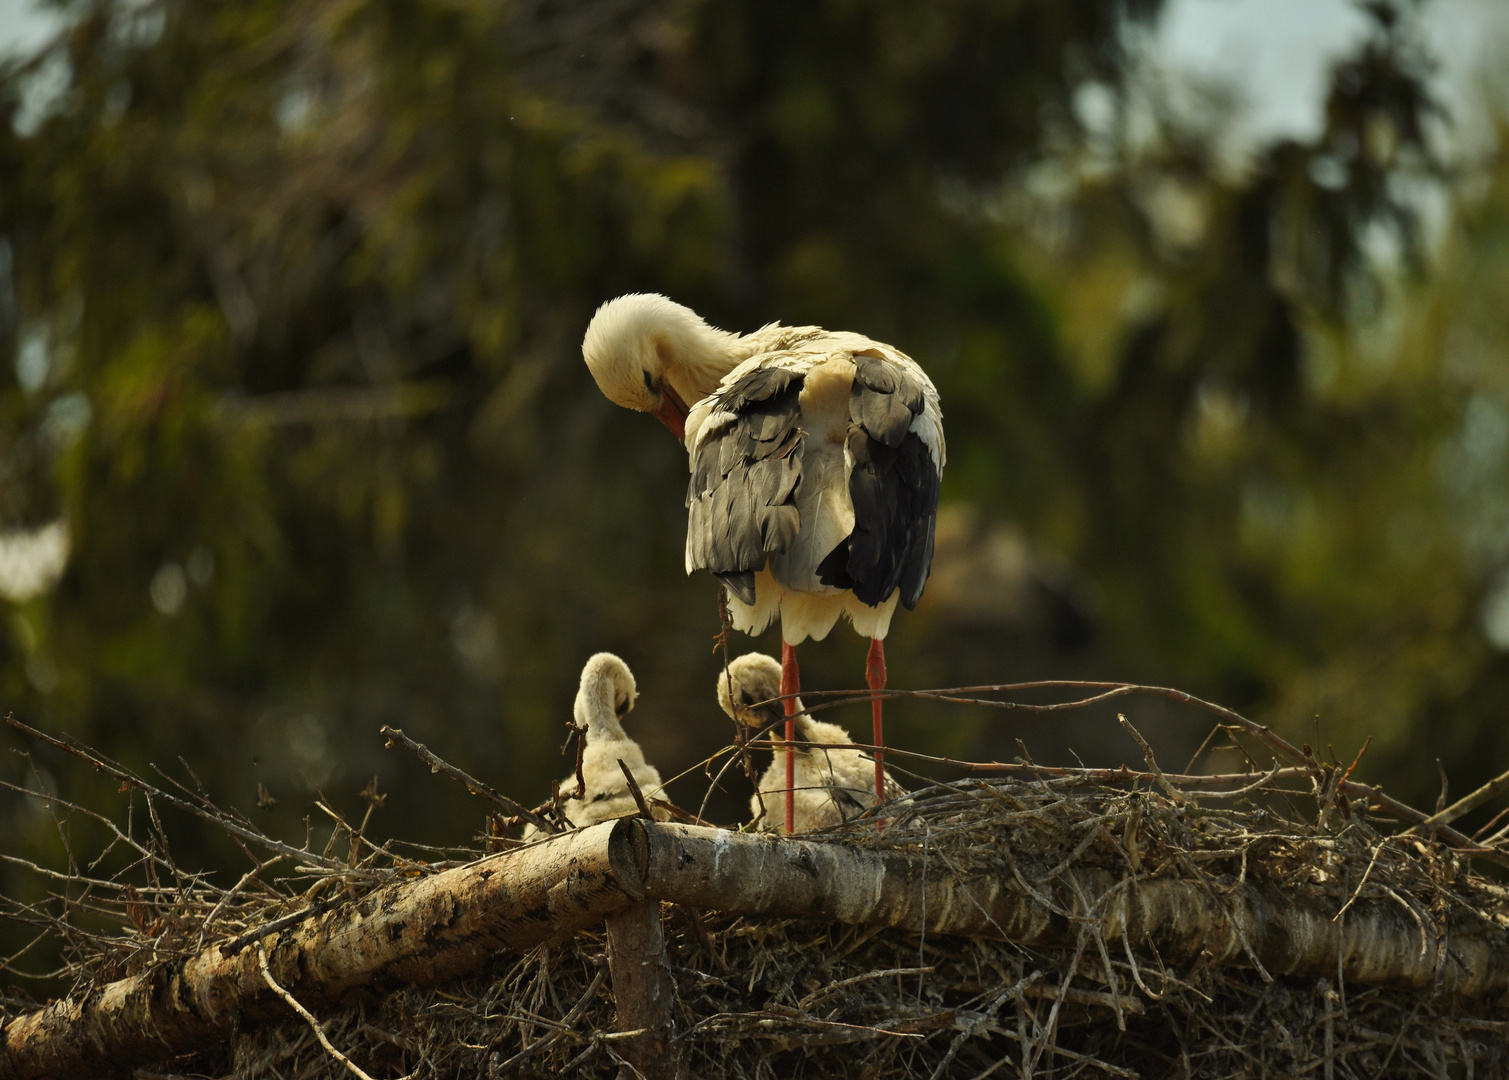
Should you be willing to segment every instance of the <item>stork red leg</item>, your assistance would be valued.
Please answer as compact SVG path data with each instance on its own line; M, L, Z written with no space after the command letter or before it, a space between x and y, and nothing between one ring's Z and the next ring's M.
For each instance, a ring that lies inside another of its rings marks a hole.
M784 698L785 726L785 740L787 745L786 764L785 830L788 836L794 834L794 758L796 695L800 693L799 680L799 670L793 646L782 641L782 663L781 692Z
M875 778L877 803L884 801L884 787L882 700L876 696L872 701L873 735L875 766ZM871 692L882 690L886 687L886 672L883 641L877 638L872 638L867 660L867 682Z

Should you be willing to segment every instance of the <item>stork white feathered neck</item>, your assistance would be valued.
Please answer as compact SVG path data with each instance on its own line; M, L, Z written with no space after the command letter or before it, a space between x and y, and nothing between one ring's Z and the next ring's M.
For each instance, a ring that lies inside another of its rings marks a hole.
M694 311L659 294L629 294L604 303L595 313L583 339L583 357L604 395L617 404L640 411L654 411L657 396L647 383L669 383L689 407L715 390L724 376L746 358L749 350L741 347L741 335L712 327Z
M653 800L664 799L661 777L653 765L648 764L639 745L625 734L620 718L633 708L637 689L632 673L625 662L611 653L599 653L590 658L584 667L574 706L575 721L586 729L579 773L561 781L558 790L563 797L559 812L577 829L637 811L638 805L622 773L626 765L643 797L652 801L652 813L657 820L666 820L670 812ZM541 838L539 830L531 824L522 837L526 842ZM578 791L578 775L585 784Z
M621 659L611 653L599 653L590 658L582 671L579 689L574 703L573 714L578 725L587 728L589 744L626 738L620 719L620 703L624 706L622 713L633 707L636 694L636 684L630 669Z

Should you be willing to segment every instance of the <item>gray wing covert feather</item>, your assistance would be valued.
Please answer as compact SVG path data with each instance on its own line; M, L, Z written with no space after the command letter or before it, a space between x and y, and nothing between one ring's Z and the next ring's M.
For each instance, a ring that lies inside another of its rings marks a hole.
M851 391L850 413L852 421L861 426L870 437L893 450L898 449L908 433L913 420L924 408L924 396L922 384L902 367L876 355L862 352L854 354L855 376Z
M688 517L687 554L691 569L707 569L722 579L745 603L754 603L753 573L764 567L770 554L788 550L799 532L800 519L794 496L801 479L802 441L798 396L803 382L798 374L775 368L758 368L720 393L719 409L733 414L733 419L702 439L697 451L687 495Z

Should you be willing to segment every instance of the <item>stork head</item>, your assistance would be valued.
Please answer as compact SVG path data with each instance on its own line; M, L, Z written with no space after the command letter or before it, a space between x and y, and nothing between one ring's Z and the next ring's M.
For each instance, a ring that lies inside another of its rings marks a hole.
M750 652L730 662L726 673L720 671L717 681L718 700L723 711L742 726L759 729L784 718L784 706L781 700L781 666L772 656Z
M589 659L582 671L579 691L574 705L574 716L578 725L590 727L618 726L623 718L634 706L636 695L635 679L626 663L614 654L604 652L596 654Z
M657 294L628 294L605 303L596 311L583 339L583 357L603 394L620 406L653 414L680 439L684 438L685 422L690 406L709 394L737 363L728 348L738 337L710 326L692 310Z

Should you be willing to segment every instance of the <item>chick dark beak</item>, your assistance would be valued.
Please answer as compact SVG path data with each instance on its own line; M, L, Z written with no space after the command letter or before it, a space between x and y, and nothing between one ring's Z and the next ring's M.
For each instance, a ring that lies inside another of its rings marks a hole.
M651 413L681 441L685 439L685 423L689 409L673 388L667 383L660 386L661 401L659 405Z

